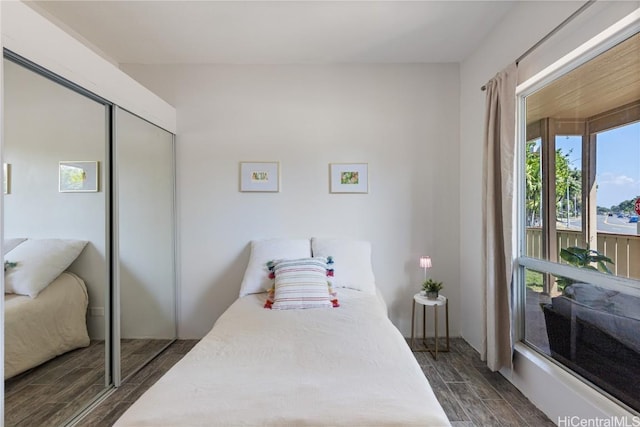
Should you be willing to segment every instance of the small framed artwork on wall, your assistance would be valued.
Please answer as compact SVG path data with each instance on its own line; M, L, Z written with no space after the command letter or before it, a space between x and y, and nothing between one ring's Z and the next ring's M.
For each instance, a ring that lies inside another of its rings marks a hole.
M368 193L368 163L330 163L330 193Z
M279 162L240 162L240 192L280 192L279 184L280 180L279 173Z
M59 192L98 192L99 161L59 161Z

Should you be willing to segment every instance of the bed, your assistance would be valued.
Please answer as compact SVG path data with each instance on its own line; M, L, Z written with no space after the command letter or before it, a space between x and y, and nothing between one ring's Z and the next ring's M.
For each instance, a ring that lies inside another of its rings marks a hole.
M39 365L59 355L74 349L88 346L90 342L86 324L86 316L88 304L88 295L86 286L83 280L75 274L64 271L77 257L87 243L82 241L54 239L22 239L23 241L8 250L5 241L5 291L4 300L5 308L4 327L5 367L5 380Z
M5 294L5 379L10 378L68 351L90 345L86 325L86 315L88 300L86 287L83 281L75 274L64 272L33 299L28 296L13 294Z
M386 306L377 291L371 267L371 248L368 242L314 239L278 240L252 241L250 260L241 285L240 296L218 319L209 333L187 354L137 400L116 422L115 426L326 426L449 426L449 421L404 338L387 317ZM304 277L303 282L310 286L312 280L307 274L319 261L317 289L326 291L329 283L330 303L314 294L312 298L296 300L292 278ZM265 294L270 285L267 276L276 284ZM299 304L322 304L313 308ZM271 274L267 275L264 268L265 262ZM278 259L275 266L269 259Z
M371 426L446 426L450 423L403 337L387 318L384 306L376 296L349 289L340 289L340 308L279 311L263 309L266 297L262 294L248 295L237 300L218 320L211 331L180 361L140 398L117 422L116 426L292 425Z

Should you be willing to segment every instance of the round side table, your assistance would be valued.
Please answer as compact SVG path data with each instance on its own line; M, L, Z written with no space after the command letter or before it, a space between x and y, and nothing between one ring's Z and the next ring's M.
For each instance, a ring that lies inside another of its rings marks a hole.
M438 352L450 352L449 333L448 304L448 300L444 295L439 295L437 299L429 299L420 293L413 295L412 316L411 339L410 347L412 351L427 351L431 353L433 357L437 360ZM415 330L415 314L416 304L419 304L423 306L423 334L422 338L425 348L420 350L414 348ZM426 343L426 306L434 307L434 326L435 346L433 349L428 347ZM439 350L438 345L438 307L445 306L446 337L446 349Z

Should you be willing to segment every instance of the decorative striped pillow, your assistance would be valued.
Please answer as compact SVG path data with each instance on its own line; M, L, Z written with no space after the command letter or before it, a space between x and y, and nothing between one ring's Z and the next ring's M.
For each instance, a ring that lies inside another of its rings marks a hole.
M334 306L331 300L327 278L327 259L319 257L277 261L272 268L275 276L275 290L272 308L281 310L292 309L321 308L330 308Z

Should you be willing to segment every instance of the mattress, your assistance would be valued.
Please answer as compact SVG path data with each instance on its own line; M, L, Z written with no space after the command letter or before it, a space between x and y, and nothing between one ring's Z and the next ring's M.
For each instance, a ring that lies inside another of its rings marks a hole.
M449 426L449 421L403 337L386 316L386 308L378 296L346 289L339 289L340 307L327 309L285 310L281 311L264 309L265 294L249 295L238 299L218 320L211 331L180 361L134 403L114 425L119 426L271 426L276 425L311 426Z
M4 322L5 344L5 379L10 378L72 349L88 346L90 341L86 325L86 316L88 301L88 296L85 284L77 275L64 272L34 298L27 296L12 294L5 294L5 317Z

